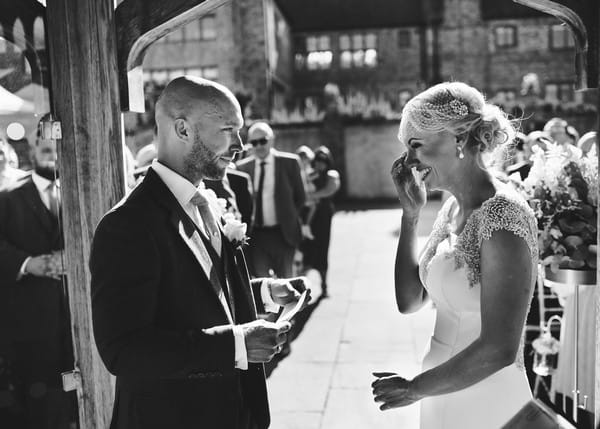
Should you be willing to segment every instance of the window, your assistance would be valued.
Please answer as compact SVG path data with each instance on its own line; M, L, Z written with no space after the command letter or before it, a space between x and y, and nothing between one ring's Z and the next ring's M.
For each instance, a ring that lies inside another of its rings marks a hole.
M207 15L180 28L168 34L163 40L168 43L173 42L179 42L203 40L214 40L217 36L215 15Z
M575 98L575 94L573 84L569 83L549 83L545 85L545 100L552 103L565 102L572 102Z
M340 66L345 69L350 68L352 65L352 52L348 50L341 52L340 59Z
M317 70L330 69L333 57L333 53L331 49L331 41L328 35L312 36L308 36L298 41L299 51L295 55L295 67L300 70L305 68L309 70ZM302 49L302 45L304 45L304 50Z
M307 57L307 66L309 70L327 69L330 68L333 56L332 51L317 51L315 52L310 52Z
M555 50L567 49L574 47L574 40L571 33L569 29L564 25L558 24L560 25L552 25L550 28L550 35L549 39L550 43L550 49Z
M172 32L167 35L166 40L168 42L180 42L184 40L184 28L182 27Z
M339 44L340 50L345 51L350 50L351 48L351 40L349 35L341 35L339 39Z
M373 33L358 33L354 34L343 34L339 36L340 56L340 67L344 69L348 69L352 67L360 68L365 67L373 67L377 66L378 61L377 38L377 34Z
M411 34L409 30L399 30L397 34L398 46L400 48L406 48L411 46Z
M495 42L497 47L502 48L514 47L518 45L517 44L516 27L512 26L500 26L495 28Z
M201 70L202 77L208 79L212 80L216 80L219 78L219 74L218 67L216 66L208 66L206 67L202 67Z
M216 20L214 15L208 15L200 19L201 29L201 40L212 40L216 39L217 35L216 28Z

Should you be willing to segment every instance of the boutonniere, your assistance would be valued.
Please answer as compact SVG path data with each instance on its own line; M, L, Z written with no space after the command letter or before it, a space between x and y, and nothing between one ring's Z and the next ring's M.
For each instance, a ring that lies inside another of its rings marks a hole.
M223 230L224 234L231 243L237 248L247 245L249 239L246 235L247 229L247 224L242 222L236 218L234 214L230 213L225 213L222 218L224 223Z

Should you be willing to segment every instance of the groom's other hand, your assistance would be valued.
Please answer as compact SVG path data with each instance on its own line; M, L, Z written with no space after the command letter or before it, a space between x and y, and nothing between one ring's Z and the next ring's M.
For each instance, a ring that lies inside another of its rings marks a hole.
M279 353L287 340L287 334L291 328L290 322L274 323L261 320L255 321L241 325L243 329L247 353L248 362L257 363L269 362L275 354Z
M296 278L284 279L273 279L269 281L269 288L273 301L280 306L284 306L288 304L297 302L304 291L307 291L307 298L303 307L304 309L310 300L310 289L306 288L307 281L306 277L294 277Z

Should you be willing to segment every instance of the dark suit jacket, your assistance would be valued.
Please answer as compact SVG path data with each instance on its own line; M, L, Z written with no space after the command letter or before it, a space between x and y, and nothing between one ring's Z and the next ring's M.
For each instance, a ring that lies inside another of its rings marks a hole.
M204 180L206 188L213 190L219 198L224 198L228 203L227 209L229 209L231 199L234 199L236 206L242 217L242 221L250 226L252 221L253 204L252 183L250 176L246 173L239 171L228 169L226 174L229 186L226 186L224 181L212 180Z
M270 424L263 365L250 364L247 371L236 370L234 363L234 338L230 327L225 326L213 335L204 334L203 329L229 324L211 281L223 281L226 275L233 291L237 324L253 320L256 316L251 289L243 255L223 236L222 259L212 252L213 268L208 276L197 258L197 246L210 247L159 176L150 168L142 183L127 198L105 215L96 230L90 262L92 278L92 310L95 338L100 355L110 372L117 376L115 404L111 429L193 428L233 429L243 403L250 410L258 429L264 429Z
M67 322L67 304L60 281L27 275L16 281L22 265L27 257L50 253L63 248L63 241L59 222L45 206L33 181L30 174L21 179L10 188L0 193L0 342L16 340L21 341L33 341L50 340L57 337Z
M293 154L274 150L275 166L275 209L278 222L281 227L284 238L288 244L294 247L298 247L302 238L301 231L301 221L300 214L301 210L304 205L306 196L301 173L299 158ZM256 166L256 156L251 156L242 160L237 164L238 169L249 174L253 179Z

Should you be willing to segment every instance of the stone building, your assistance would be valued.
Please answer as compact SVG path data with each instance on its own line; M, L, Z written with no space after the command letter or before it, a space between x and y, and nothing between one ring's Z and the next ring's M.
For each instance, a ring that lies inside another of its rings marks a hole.
M152 46L146 56L144 66L147 80L160 85L177 75L191 73L220 81L234 90L245 105L249 101L248 117L282 117L281 113L297 109L304 112L304 119L319 119L318 114L309 115L310 111L323 110L323 89L328 82L336 84L349 110L353 104L357 110L390 110L397 113L409 98L424 87L443 80L462 80L481 88L489 97L509 106L524 91L550 104L580 104L584 98L573 90L574 74L574 46L570 31L554 18L510 1L482 0L426 0L418 2L406 0L267 0L263 1L237 0L228 3L198 21L193 22Z

